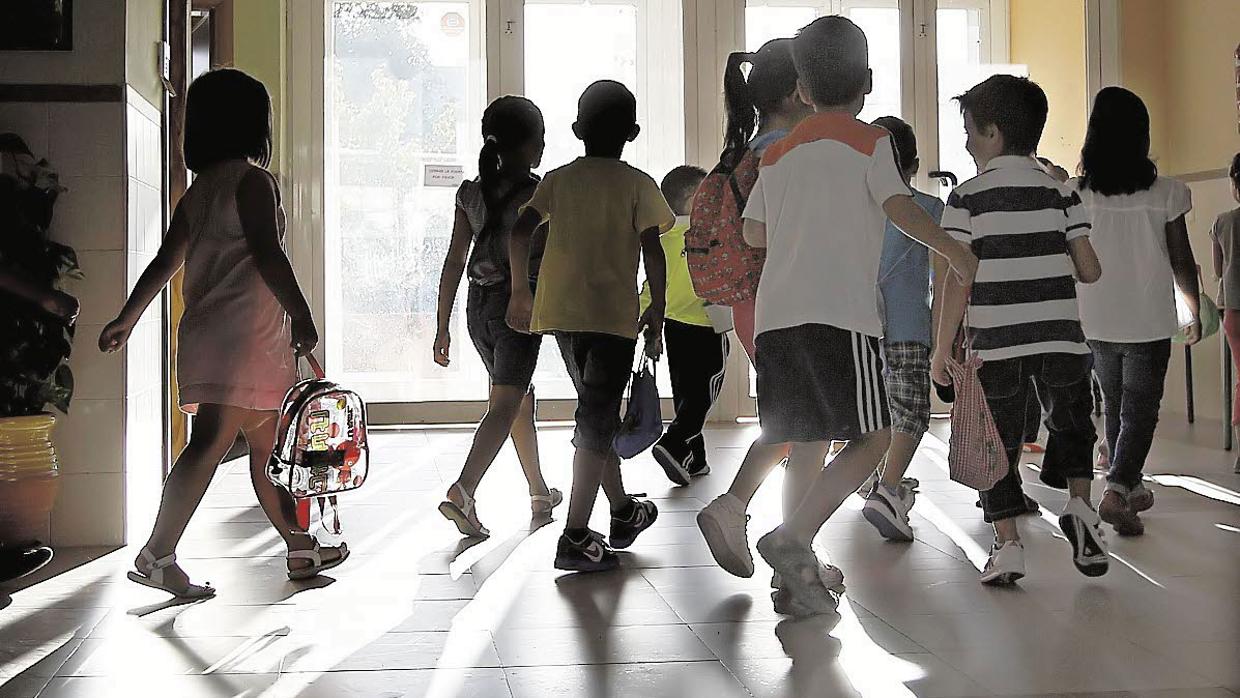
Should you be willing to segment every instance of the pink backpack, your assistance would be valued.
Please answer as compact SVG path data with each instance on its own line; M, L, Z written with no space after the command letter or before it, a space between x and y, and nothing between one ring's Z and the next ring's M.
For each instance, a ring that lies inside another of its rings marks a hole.
M947 369L953 381L955 398L951 411L951 426L948 461L950 479L979 491L991 490L1009 472L1010 464L1000 435L988 406L978 372L983 362L967 340L963 344L964 360L961 364L948 358Z
M711 304L730 306L755 298L766 254L764 249L750 247L743 239L743 213L749 196L758 178L760 155L747 149L735 167L721 161L703 181L696 193L689 228L685 235L685 257L696 296Z

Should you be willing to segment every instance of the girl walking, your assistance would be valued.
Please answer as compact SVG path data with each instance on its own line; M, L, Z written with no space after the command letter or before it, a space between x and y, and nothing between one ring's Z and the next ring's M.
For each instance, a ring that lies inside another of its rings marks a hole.
M319 343L313 317L282 247L285 225L278 184L266 168L271 158L271 102L264 84L240 71L224 68L204 74L193 82L187 96L184 144L185 161L197 178L178 204L160 250L142 274L118 317L106 326L98 339L101 351L116 352L124 346L144 310L183 266L185 312L179 330L177 377L182 410L196 416L190 441L179 455L167 479L154 528L128 576L132 581L185 598L207 598L216 592L211 586L194 584L176 562L176 547L221 461L240 432L250 446L250 477L261 507L288 547L288 577L306 579L342 563L348 556L347 546L323 548L297 523L295 503L287 491L269 482L265 470L275 440L277 411L295 379L295 357L307 354Z
M1211 230L1211 238L1213 242L1213 263L1215 275L1220 281L1218 304L1224 313L1223 326L1230 349L1232 359L1240 367L1240 208L1236 208L1219 215ZM1233 157L1229 170L1233 198L1240 203L1240 152ZM1240 438L1240 400L1233 400L1232 427L1236 435ZM1233 467L1235 473L1240 474L1240 455L1236 456Z
M1200 338L1198 273L1184 218L1192 207L1189 188L1177 180L1159 176L1150 156L1150 116L1139 96L1120 87L1107 87L1097 94L1081 156L1080 177L1072 182L1089 212L1092 225L1090 237L1104 271L1098 283L1077 285L1082 327L1094 356L1094 366L1104 393L1106 444L1110 456L1106 490L1097 511L1120 535L1142 535L1145 526L1138 515L1153 505L1153 493L1143 485L1142 473L1154 436L1171 349L1171 338L1178 330L1175 302L1176 286L1185 298L1194 319L1186 334L1190 345Z
M508 96L497 99L483 112L482 131L485 141L479 156L479 178L462 183L457 195L454 229L441 277L438 301L438 331L434 346L434 361L447 368L451 354L450 317L462 275L468 275L467 329L490 377L488 411L480 422L459 479L451 486L439 509L466 537L487 537L490 533L477 517L474 498L478 485L506 439L511 438L529 486L532 512L536 515L547 515L564 500L561 491L547 487L541 472L535 423L535 398L531 383L541 344L541 335L519 333L508 327L505 319L511 291L508 236L521 208L531 198L539 180L530 170L540 165L545 145L543 114L533 102L522 97ZM532 241L529 265L530 286L535 285L546 237L543 227Z

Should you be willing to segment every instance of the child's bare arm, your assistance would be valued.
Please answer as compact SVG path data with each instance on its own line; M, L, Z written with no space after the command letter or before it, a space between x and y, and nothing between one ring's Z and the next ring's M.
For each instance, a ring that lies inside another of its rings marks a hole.
M99 338L99 349L105 352L115 352L122 348L144 311L183 264L188 247L190 231L182 209L179 204L174 212L167 232L155 257L144 270L118 316L104 328Z
M968 299L968 288L962 284L955 274L946 273L946 263L936 258L936 262L944 272L936 277L936 295L935 300L939 301L940 288L943 297L939 304L939 316L935 325L934 353L931 364L931 379L940 385L949 385L953 382L946 370L947 360L951 355L964 315ZM939 287L938 277L943 277Z
M1223 274L1224 262L1224 254L1222 246L1218 238L1218 233L1219 225L1217 220L1211 234L1212 246L1212 253L1213 271L1215 279L1221 279Z
M533 299L529 283L529 269L530 241L534 232L543 221L543 216L539 211L527 206L516 222L510 234L509 250L511 277L511 293L507 317L510 328L528 334L532 316Z
M441 272L437 303L437 334L433 349L434 361L442 366L448 366L450 361L450 338L449 327L451 315L456 296L467 262L472 235L472 229L464 211L458 207L455 213L455 220L449 248Z
M77 299L61 291L38 286L22 275L11 270L0 269L0 290L39 307L46 312L70 324L74 323L80 308Z
M655 359L662 354L662 335L666 302L666 288L667 282L666 259L660 239L660 227L653 227L641 232L641 247L646 275L650 290L651 303L639 321L639 333L645 330L646 340L646 354Z
M1102 272L1101 265L1094 249L1088 237L1079 237L1068 241L1069 255L1074 265L1076 278L1080 283L1091 284L1099 280Z
M1185 218L1182 216L1166 225L1166 241L1176 286L1183 295L1190 311L1193 321L1186 333L1186 343L1191 345L1199 341L1201 328L1199 307L1200 291L1197 266L1189 238Z
M911 196L895 196L887 199L883 204L883 208L890 221L911 238L927 246L932 250L945 257L963 285L971 285L976 274L978 263L977 258L967 246L953 239L927 212L917 205Z
M279 190L274 177L264 169L254 167L242 178L236 193L238 212L248 248L255 261L258 272L291 320L292 336L292 347L299 356L307 354L317 346L319 338L311 310L302 292L291 264L282 246L279 225Z
M745 219L743 223L743 228L742 232L744 241L751 247L758 248L763 248L767 247L767 228L765 223L751 219Z

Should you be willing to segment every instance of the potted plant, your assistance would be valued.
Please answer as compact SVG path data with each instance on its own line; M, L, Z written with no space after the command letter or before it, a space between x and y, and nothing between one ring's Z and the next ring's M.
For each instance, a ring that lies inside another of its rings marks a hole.
M50 434L56 420L49 407L67 414L73 391L73 376L68 364L78 306L77 301L59 289L65 279L83 277L73 248L50 240L48 233L55 201L63 189L46 160L36 160L22 139L12 134L0 134L0 549L14 550L29 547L47 531L50 513L58 488L58 469Z

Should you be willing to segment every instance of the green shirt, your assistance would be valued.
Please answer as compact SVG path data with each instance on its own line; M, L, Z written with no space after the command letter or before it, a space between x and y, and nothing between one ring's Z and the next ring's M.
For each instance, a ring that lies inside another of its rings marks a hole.
M685 234L689 227L689 217L679 215L674 226L660 238L666 259L667 281L665 318L682 323L697 326L711 327L712 324L705 309L705 302L696 295L691 280L684 252L685 248ZM647 282L642 287L640 309L643 313L651 303L649 286Z

